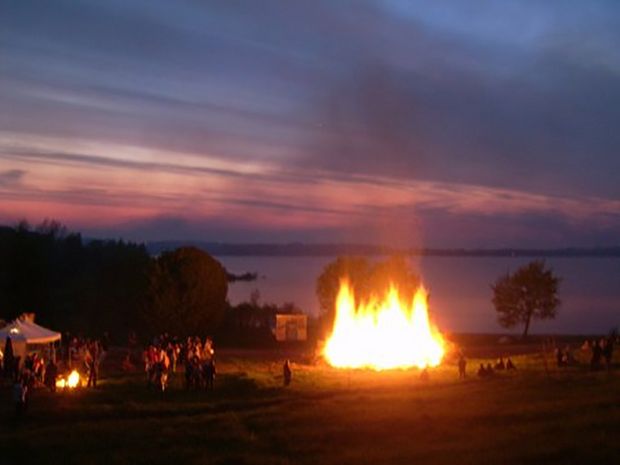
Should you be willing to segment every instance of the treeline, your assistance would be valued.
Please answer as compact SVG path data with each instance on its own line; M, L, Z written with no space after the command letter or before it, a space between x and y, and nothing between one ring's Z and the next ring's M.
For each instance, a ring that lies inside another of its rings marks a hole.
M157 254L167 250L171 250L183 245L192 245L216 256L323 256L331 257L340 256L366 256L364 257L401 255L410 256L465 257L620 257L620 247L586 247L550 248L546 249L536 248L501 248L497 249L485 248L468 249L464 248L403 248L366 244L345 244L341 243L325 244L286 243L284 244L228 243L195 241L191 242L169 241L160 241L145 244L150 253Z
M144 246L122 241L101 241L95 240L85 243L79 233L70 233L59 222L47 221L32 229L25 221L14 227L0 227L0 316L6 319L12 319L23 313L36 313L37 322L52 328L76 333L97 334L107 331L111 334L121 328L136 328L141 324L151 259Z
M288 309L262 305L255 301L233 307L227 303L228 282L241 279L256 279L254 274L236 276L228 273L222 265L207 253L192 247L184 247L152 257L143 245L119 240L84 240L79 233L70 232L58 222L46 221L35 228L23 222L14 227L0 227L0 317L8 321L24 313L35 313L37 323L60 331L97 337L107 332L114 341L125 342L129 333L135 333L143 340L164 332L178 336L219 334L232 343L242 334L254 339L268 339L267 332L274 314Z

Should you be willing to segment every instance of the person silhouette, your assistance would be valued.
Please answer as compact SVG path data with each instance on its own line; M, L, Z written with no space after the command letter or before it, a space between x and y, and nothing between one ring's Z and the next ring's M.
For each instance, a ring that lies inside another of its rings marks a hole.
M458 362L459 375L459 379L465 379L466 377L466 365L467 363L463 353L461 352L460 351Z
M602 350L603 356L605 360L607 369L611 371L612 365L613 355L615 342L617 337L616 331L613 331L607 339L604 347Z
M216 372L215 363L213 358L209 358L211 359L205 364L205 390L213 390L214 386L214 379Z
M288 359L284 361L283 368L283 378L284 386L289 386L291 382L292 376L292 371L291 369L289 360Z
M592 371L596 371L600 369L600 365L603 354L603 349L598 341L594 341L592 345L592 356L591 360L590 367Z

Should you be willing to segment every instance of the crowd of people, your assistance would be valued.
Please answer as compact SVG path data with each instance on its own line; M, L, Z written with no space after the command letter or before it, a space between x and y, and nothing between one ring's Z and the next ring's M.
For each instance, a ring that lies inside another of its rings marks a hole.
M490 377L497 371L509 371L516 370L516 367L511 358L509 356L505 361L503 357L500 357L494 365L490 363L485 364L481 362L477 372L477 377L483 378ZM458 354L457 364L459 373L459 379L465 379L467 376L466 371L467 361L462 350Z
M589 340L585 340L581 347L582 358L589 359L589 367L591 371L600 371L603 367L603 361L607 370L611 370L613 357L615 346L618 342L618 333L614 330L606 337ZM575 351L567 344L562 348L556 345L552 342L555 360L558 368L570 367L579 365L579 361L575 357Z
M602 362L604 359L606 368L609 370L611 369L615 344L617 343L618 337L617 332L613 331L608 337L599 339L586 340L582 346L582 351L587 351L591 353L590 364L590 369L593 371L599 371L602 367Z
M486 366L481 362L477 372L477 376L481 378L491 377L498 371L512 371L517 369L511 358L509 357L504 361L503 357L499 357L499 358L495 364L487 363Z
M597 371L603 369L603 361L607 370L611 370L615 346L619 341L618 335L616 331L612 331L608 336L598 339L586 340L580 348L585 357L589 357L589 366L591 371ZM574 366L578 366L580 363L575 356L575 352L568 343L563 347L557 346L552 338L543 344L543 354L546 352L547 342L553 347L553 352L557 367L561 368ZM517 369L511 358L504 359L500 357L494 365L490 363L480 363L477 373L477 377L484 378L491 377L495 372L504 370L509 371ZM466 378L466 368L467 362L462 351L459 351L457 362L460 380Z
M85 374L87 379L86 387L97 387L99 367L107 352L108 346L105 336L102 340L87 339L65 335L59 346L45 346L41 350L28 353L24 356L14 354L12 342L10 336L6 339L0 360L0 373L4 379L11 382L13 387L13 397L17 416L21 417L27 409L30 398L34 392L36 387L44 387L55 393L58 377L62 368L67 372L73 369Z
M99 376L99 368L106 356L109 346L108 336L100 339L88 339L77 337L65 336L58 348L28 354L23 360L18 356L12 356L11 341L7 340L0 367L0 372L4 378L13 380L13 395L17 415L21 416L27 409L29 397L37 385L44 386L55 392L60 368L67 372L76 368L87 380L86 387L96 387ZM163 393L167 390L170 378L178 371L183 371L184 386L188 390L213 390L216 372L214 343L211 338L189 337L183 340L164 333L152 340L142 353L147 386ZM608 337L585 341L581 348L583 356L577 355L582 364L589 358L589 366L592 371L600 370L604 365L611 370L615 344L619 343L617 332L612 332ZM477 372L478 378L488 378L499 372L517 370L511 357L499 357L495 363L480 363ZM554 356L558 368L580 365L570 345L560 347L550 341L554 350ZM284 386L290 385L292 377L291 363L287 358L282 366L282 377ZM467 377L466 369L467 363L464 353L460 351L457 358L459 378L463 379ZM123 369L134 369L131 362L132 344L123 363ZM421 379L428 379L428 370L423 370ZM543 349L545 353L549 346L545 343Z
M208 337L203 341L198 337L188 337L185 341L181 341L166 334L162 334L154 339L150 345L144 350L143 355L144 368L148 387L155 387L163 393L167 388L170 375L177 372L177 368L180 364L184 367L185 385L186 389L200 389L213 390L216 371L215 366L215 352L212 339Z
M177 372L177 367L183 366L184 372L184 385L186 390L194 389L212 391L214 386L216 372L214 343L210 337L206 337L203 342L199 337L188 337L184 342L165 333L153 339L143 352L144 371L146 375L147 387L154 388L164 393L168 387L170 376ZM292 364L287 358L282 366L282 374L284 387L290 385L292 378ZM129 352L123 365L128 369L133 369L133 365L129 362L130 356Z
M52 357L46 362L43 357L36 353L31 353L26 356L22 364L19 356L10 358L5 357L2 369L4 377L8 379L12 379L13 385L13 397L16 409L16 416L21 417L27 409L30 397L34 389L38 385L44 385L54 392L57 373L57 366Z
M67 337L61 346L61 358L64 362L68 370L75 368L79 371L86 374L87 380L87 387L96 387L99 376L100 367L107 355L109 348L109 338L106 332L101 339L88 339L81 337Z

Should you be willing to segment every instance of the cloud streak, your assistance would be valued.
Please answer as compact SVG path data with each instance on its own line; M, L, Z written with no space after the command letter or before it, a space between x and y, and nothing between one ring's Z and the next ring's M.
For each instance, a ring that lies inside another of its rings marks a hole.
M620 60L616 45L620 40L620 7L613 2L570 2L506 1L500 6L483 2L376 1L295 3L275 1L212 4L154 1L96 3L60 0L52 6L26 1L9 4L0 19L0 107L0 159L3 165L0 175L0 220L39 215L64 217L83 227L95 224L129 231L134 217L145 237L160 236L157 218L182 218L189 234L205 230L200 225L214 221L222 222L216 240L282 229L295 238L359 237L382 240L389 224L404 223L400 237L441 237L440 231L467 231L466 235L442 240L465 245L511 237L515 241L553 244L565 235L581 246L613 241L607 231L619 226L620 190L615 173L619 172ZM99 217L86 209L102 209Z
M15 169L10 169L12 170L0 171L0 188L5 186L9 187L17 185L22 179L25 176L26 172L25 170Z

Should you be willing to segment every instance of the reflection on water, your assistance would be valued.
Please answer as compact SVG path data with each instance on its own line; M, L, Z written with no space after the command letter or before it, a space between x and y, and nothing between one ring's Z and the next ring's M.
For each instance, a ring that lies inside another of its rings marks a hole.
M532 258L488 257L416 257L411 260L430 292L430 311L442 330L458 332L501 332L502 328L497 323L491 300L492 293L490 285L500 275L508 271L513 271ZM562 279L560 290L562 305L555 321L533 322L532 333L606 333L611 327L620 325L620 258L561 258L553 257L545 260ZM333 259L329 257L217 257L227 269L235 273L254 271L260 273L257 281L232 283L229 288L229 299L234 304L248 299L253 290L259 289L262 301L275 303L294 302L309 314L316 314L318 307L315 295L315 283L324 266Z

